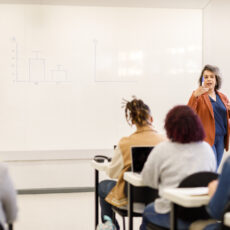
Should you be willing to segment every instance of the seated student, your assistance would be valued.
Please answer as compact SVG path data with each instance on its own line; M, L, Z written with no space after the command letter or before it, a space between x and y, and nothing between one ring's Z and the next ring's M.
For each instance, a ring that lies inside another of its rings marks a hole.
M111 178L118 178L117 182L113 180L105 180L99 183L99 193L101 209L101 217L103 222L103 216L106 215L112 218L113 213L112 209L112 205L119 207L127 204L127 199L124 193L125 182L123 179L123 175L131 166L131 146L154 146L161 142L161 141L165 140L165 137L159 134L153 129L152 125L153 119L149 107L141 100L135 98L131 101L125 101L125 114L127 122L132 125L136 125L136 131L128 137L123 137L119 142L115 150L113 158L106 171L108 176ZM117 229L119 229L118 223L116 222Z
M143 215L142 223L140 227L141 230L145 230L148 222L167 228L170 228L170 202L162 197L161 198L162 190L167 187L177 187L182 180L187 176L196 172L203 171L211 171L215 172L216 168L216 160L212 149L209 144L203 141L205 134L199 118L190 107L183 105L179 105L171 109L168 113L165 120L165 127L169 141L161 143L154 148L150 154L143 168L142 175L144 183L149 186L159 190L159 194L160 198L157 199L152 203L146 206ZM178 226L180 230L188 229L189 224L179 220Z
M228 157L225 162L220 176L218 182L217 180L210 182L208 186L211 199L207 207L207 210L210 215L213 219L201 221L196 221L198 222L193 223L190 229L195 230L216 230L220 229L220 223L217 223L217 220L221 220L222 216L223 216L225 207L228 202L230 202L230 185L229 181L230 171L230 157Z
M16 192L14 188L10 177L6 166L4 164L0 163L0 223L1 225L0 230L4 229L4 225L7 224L12 224L16 219L18 209L17 208L16 196Z

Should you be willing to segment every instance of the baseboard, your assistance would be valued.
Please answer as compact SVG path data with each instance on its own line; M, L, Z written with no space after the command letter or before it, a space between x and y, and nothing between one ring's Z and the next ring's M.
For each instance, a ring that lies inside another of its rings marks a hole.
M72 187L74 188L68 187L70 188L44 188L26 189L18 189L17 192L19 195L32 194L44 194L61 193L73 193L90 192L94 192L94 187Z

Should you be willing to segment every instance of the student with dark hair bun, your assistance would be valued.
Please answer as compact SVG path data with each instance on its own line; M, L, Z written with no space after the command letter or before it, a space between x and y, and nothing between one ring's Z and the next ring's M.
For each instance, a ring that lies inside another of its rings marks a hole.
M117 182L113 180L105 180L99 183L99 193L101 209L101 217L103 222L104 214L112 218L113 214L112 205L119 207L123 206L127 204L127 199L124 193L125 183L123 178L123 174L131 167L131 146L154 146L163 141L165 137L157 133L157 131L153 129L152 124L153 120L150 109L143 101L135 98L131 101L124 101L125 112L125 116L128 123L136 126L136 131L128 137L123 137L119 142L114 152L113 158L106 171L107 175L111 178L118 179ZM119 229L118 223L116 222L117 229Z
M161 196L163 189L167 187L178 187L179 183L187 176L200 171L216 171L216 162L214 154L209 144L203 141L205 136L203 128L199 118L189 106L183 105L179 105L171 109L168 113L165 120L165 129L169 140L159 144L152 151L149 156L141 174L143 179L144 184L159 190L159 197L154 202L147 205L144 211L143 216L142 224L140 228L141 230L145 230L148 222L154 223L156 225L167 228L170 228L170 202L162 197ZM184 222L179 220L178 223L179 230L187 230L190 223Z

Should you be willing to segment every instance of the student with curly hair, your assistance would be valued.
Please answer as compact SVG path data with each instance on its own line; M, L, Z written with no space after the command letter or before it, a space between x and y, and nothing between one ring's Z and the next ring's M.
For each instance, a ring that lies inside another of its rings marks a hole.
M203 141L205 136L203 128L199 118L191 108L185 105L179 105L171 109L168 113L165 120L165 129L169 140L159 144L151 152L145 164L142 172L142 176L144 184L159 190L159 197L152 203L146 206L143 215L142 223L140 229L145 230L148 222L154 223L156 225L167 228L170 228L170 202L167 200L161 197L163 189L167 187L178 187L179 183L187 176L200 171L216 171L216 162L214 154L209 144ZM187 230L190 223L179 221L178 224L179 230Z
M99 193L101 209L101 217L103 222L104 214L112 218L113 214L112 205L115 206L120 207L127 204L127 199L124 192L125 182L123 178L123 174L131 167L131 146L154 146L166 139L163 135L158 134L156 130L153 129L152 124L153 120L150 109L142 100L134 98L132 101L125 101L125 114L127 122L131 125L136 125L136 131L128 137L123 137L119 142L115 150L113 158L106 171L109 177L118 179L117 182L113 180L105 180L99 183ZM117 229L119 229L118 223L116 222Z

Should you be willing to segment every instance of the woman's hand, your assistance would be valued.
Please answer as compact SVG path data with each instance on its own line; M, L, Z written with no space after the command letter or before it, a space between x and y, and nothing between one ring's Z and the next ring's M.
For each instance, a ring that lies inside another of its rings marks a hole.
M206 88L202 86L201 86L195 90L193 94L196 98L197 97L207 92L208 92L209 88Z
M218 184L218 180L215 180L211 182L208 184L208 194L211 198L213 196L217 188Z

